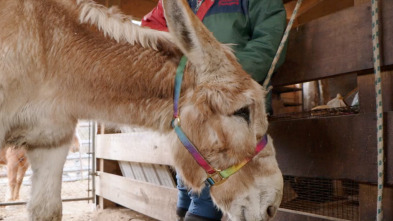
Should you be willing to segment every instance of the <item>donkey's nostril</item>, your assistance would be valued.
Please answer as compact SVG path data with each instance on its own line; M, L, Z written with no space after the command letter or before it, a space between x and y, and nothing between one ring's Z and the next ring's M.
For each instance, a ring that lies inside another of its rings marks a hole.
M275 214L277 210L278 209L274 206L269 206L267 209L267 213L270 218L272 218Z

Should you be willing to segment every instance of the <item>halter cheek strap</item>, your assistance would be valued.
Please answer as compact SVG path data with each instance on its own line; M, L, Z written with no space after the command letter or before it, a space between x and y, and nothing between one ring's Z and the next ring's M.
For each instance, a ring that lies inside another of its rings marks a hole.
M207 184L212 186L216 184L220 184L225 181L228 177L232 175L242 168L245 165L267 145L268 141L266 133L258 143L255 150L254 156L249 158L244 159L243 161L224 170L214 169L209 163L192 143L188 138L181 128L180 125L179 102L181 87L182 80L186 63L187 63L187 59L184 55L181 59L176 72L175 82L174 99L174 104L173 106L174 110L173 119L171 124L179 139L195 160L206 172L208 176L206 180Z

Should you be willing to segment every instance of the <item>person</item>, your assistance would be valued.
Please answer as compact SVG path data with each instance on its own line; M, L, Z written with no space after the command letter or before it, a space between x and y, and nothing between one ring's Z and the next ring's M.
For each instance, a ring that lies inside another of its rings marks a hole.
M234 51L235 55L245 71L253 77L253 79L262 84L264 81L282 38L286 24L286 12L282 0L187 0L190 7L208 29L212 32L216 39L222 43L231 44ZM207 184L200 194L195 193L185 187L180 177L177 175L178 200L176 212L180 220L191 221L198 221L221 220L222 214L214 205L210 196L210 188ZM142 26L146 26L157 30L168 31L163 11L162 0L159 0L157 6L142 19ZM271 103L271 94L267 96L266 102L267 112L272 114ZM277 68L284 62L285 50L284 50L276 67Z

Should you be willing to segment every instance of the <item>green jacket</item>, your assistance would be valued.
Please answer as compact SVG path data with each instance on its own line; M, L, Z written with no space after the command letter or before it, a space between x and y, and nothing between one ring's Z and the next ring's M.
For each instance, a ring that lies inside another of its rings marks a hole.
M187 0L194 13L200 13L202 9L206 13L202 20L205 25L221 43L234 44L233 47L236 56L243 69L253 77L253 79L262 84L264 82L280 43L286 26L286 12L282 0L214 0L213 4L206 2L211 0L205 0L197 12L197 4L198 0ZM159 0L157 7L144 17L142 21L142 26L148 26L154 29L163 30L167 30L166 22L164 16L161 0ZM284 49L277 65L276 70L284 61L286 49ZM270 94L266 101L268 111L270 111ZM210 5L207 7L203 6Z
M233 49L238 60L246 72L250 74L256 81L262 83L266 77L276 53L286 27L286 12L281 0L216 0L207 13L203 20L205 25L214 35L220 42L234 44ZM286 49L283 52L276 68L280 66L284 61ZM220 2L226 2L228 5L220 5ZM230 5L231 2L240 4L234 4ZM191 0L188 2L196 2ZM189 5L193 8L192 4Z

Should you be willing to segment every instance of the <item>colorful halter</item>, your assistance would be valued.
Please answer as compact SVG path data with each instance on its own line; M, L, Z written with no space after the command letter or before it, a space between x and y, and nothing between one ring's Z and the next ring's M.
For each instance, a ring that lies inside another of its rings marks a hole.
M198 150L191 142L180 127L179 104L180 93L182 80L186 63L187 63L187 59L184 55L181 59L176 72L175 82L174 101L174 112L173 116L172 125L179 139L185 147L190 153L196 161L206 172L208 177L206 180L208 184L212 186L216 184L220 184L224 182L227 178L235 173L239 170L245 165L267 145L268 141L267 134L259 142L256 147L254 156L249 158L244 159L243 161L224 170L214 169L208 162L201 154Z

